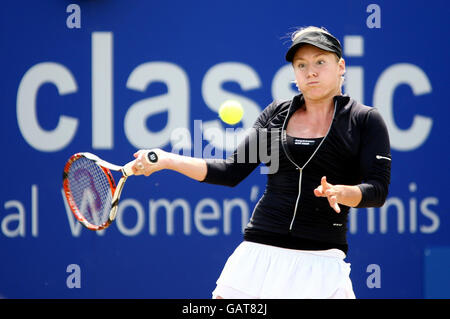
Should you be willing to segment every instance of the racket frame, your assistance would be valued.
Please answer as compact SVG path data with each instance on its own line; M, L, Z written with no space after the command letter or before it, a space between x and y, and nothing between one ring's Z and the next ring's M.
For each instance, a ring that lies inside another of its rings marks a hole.
M117 213L118 205L121 193L126 180L132 173L130 162L123 167L121 166L115 165L103 160L94 154L86 152L81 152L72 155L65 165L63 173L63 187L65 196L68 204L72 212L78 221L85 227L91 230L98 231L106 228L115 220ZM107 221L101 225L96 225L92 224L83 216L74 200L69 186L68 175L69 170L73 162L81 158L82 156L92 161L102 169L106 176L110 186L112 194L111 208L110 209ZM116 186L116 184L110 171L111 170L122 172L122 176Z

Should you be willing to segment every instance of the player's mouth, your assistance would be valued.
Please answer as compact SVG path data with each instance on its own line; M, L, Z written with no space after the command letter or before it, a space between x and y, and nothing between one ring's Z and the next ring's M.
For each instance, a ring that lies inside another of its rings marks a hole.
M319 81L310 81L312 82L308 82L307 85L315 85L319 84Z

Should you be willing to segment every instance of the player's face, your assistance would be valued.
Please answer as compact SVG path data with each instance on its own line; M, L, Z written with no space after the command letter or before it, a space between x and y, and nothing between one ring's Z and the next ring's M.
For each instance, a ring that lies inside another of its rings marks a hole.
M306 98L313 100L321 100L330 98L341 93L341 77L345 72L345 63L343 59L338 62L335 54L318 48L311 45L304 45L296 51L292 64L294 69L297 85Z

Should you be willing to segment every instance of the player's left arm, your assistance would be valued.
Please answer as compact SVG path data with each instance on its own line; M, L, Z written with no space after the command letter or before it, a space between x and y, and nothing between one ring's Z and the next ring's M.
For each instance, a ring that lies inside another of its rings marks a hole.
M357 208L370 207L381 207L384 203L388 195L391 172L391 161L390 142L387 128L381 115L376 108L372 108L368 113L362 134L362 138L360 156L359 160L360 164L360 171L362 178L362 183L357 185L360 189L362 193L361 202L356 206Z
M381 207L384 203L388 194L390 180L391 164L390 143L387 128L382 118L377 109L373 108L368 111L364 121L361 137L361 149L359 157L359 168L362 179L362 183L355 185L332 185L326 181L326 177L322 177L321 183L314 191L315 195L319 197L327 197L331 207L335 209L336 212L340 212L339 204L357 208L370 207Z

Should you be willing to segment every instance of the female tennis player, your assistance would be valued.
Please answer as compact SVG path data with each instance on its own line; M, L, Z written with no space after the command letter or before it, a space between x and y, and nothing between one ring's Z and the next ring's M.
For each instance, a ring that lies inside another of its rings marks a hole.
M264 109L252 127L261 134L250 134L227 160L193 158L155 149L159 161L153 165L144 159L150 150L141 150L133 154L137 159L134 169L136 175L143 174L147 176L162 169L171 169L201 182L231 186L235 186L245 178L262 162L269 166L269 161L239 161L241 151L249 151L251 143L267 147L266 155L278 156L279 166L276 171L267 175L266 190L256 205L251 218L245 230L243 241L228 259L213 291L213 298L355 298L350 277L350 264L344 261L348 250L346 235L349 207L380 207L387 197L390 180L391 159L389 138L385 124L377 109L363 105L340 92L345 68L340 42L324 28L308 27L293 33L292 43L286 54L286 60L291 63L300 93L291 100L282 102L274 101ZM266 137L266 143L260 143Z

